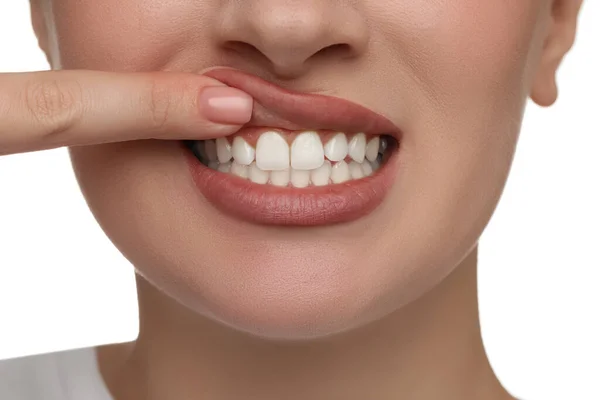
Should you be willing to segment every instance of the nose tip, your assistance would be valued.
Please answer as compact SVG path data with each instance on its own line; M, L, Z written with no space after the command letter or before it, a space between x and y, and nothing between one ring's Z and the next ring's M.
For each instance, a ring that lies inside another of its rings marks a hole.
M305 0L301 2L265 0L260 1L237 3L235 7L230 9L220 27L220 39L232 50L247 57L259 57L267 60L272 72L283 77L290 77L300 74L308 67L309 61L319 59L325 60L340 59L356 56L363 51L368 41L368 33L365 22L356 10L335 5L336 1L313 1Z

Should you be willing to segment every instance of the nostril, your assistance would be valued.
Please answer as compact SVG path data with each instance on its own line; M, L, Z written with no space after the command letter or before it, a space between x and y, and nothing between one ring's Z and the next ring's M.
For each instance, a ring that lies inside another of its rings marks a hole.
M243 57L252 58L254 59L259 58L264 61L268 61L268 57L259 49L255 46L249 43L241 41L226 41L223 46L226 49Z
M311 58L334 58L339 57L344 58L351 57L353 54L352 46L348 44L344 43L337 43L339 44L334 44L323 48L314 54Z

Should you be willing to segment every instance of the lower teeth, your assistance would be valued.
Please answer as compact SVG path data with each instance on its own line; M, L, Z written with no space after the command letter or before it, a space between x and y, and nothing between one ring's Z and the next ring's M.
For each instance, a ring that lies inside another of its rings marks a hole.
M320 167L310 170L297 170L290 167L284 170L269 171L258 168L255 160L249 165L243 165L233 160L222 163L218 161L215 155L210 156L206 154L214 152L215 144L214 139L204 141L189 141L185 144L190 148L201 163L216 171L231 174L258 184L268 184L280 187L290 187L303 188L313 186L324 186L362 179L375 173L387 159L390 152L388 140L382 140L379 152L375 160L370 161L366 158L360 163L352 160L348 157L344 160L337 162L332 162L326 159Z

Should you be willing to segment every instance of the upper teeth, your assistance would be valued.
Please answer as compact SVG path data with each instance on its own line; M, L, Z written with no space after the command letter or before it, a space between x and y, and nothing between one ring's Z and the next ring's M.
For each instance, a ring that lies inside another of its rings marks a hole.
M377 158L381 147L386 141L380 141L379 135L373 137L367 142L366 134L360 133L356 134L348 141L344 133L335 134L323 147L319 134L313 131L301 132L294 140L290 146L282 135L274 131L267 131L260 135L256 145L256 149L240 136L235 137L232 144L225 138L204 141L205 145L203 153L208 162L227 163L233 158L237 164L247 166L254 162L257 168L264 171L283 171L290 168L301 171L313 171L324 165L326 157L329 161L338 162L349 157L357 163L361 163L366 159L373 163Z

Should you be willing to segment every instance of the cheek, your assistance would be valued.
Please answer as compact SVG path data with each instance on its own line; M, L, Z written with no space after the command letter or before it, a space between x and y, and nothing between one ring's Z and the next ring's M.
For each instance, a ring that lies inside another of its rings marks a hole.
M398 54L398 61L409 68L424 90L439 102L452 104L459 98L469 94L479 96L486 93L490 96L517 90L521 87L519 79L525 73L532 37L535 33L541 3L546 0L490 0L486 1L472 0L416 0L399 5L394 1L384 2L377 11L382 17L383 35L395 39L393 53ZM386 12L386 8L392 10L398 11Z
M209 25L198 22L205 20L214 7L215 1L172 0L168 1L154 0L104 0L100 1L84 0L56 0L53 10L55 31L60 47L58 64L64 69L91 68L105 70L137 71L142 70L160 70L174 58L181 48L188 46L191 40L195 46L208 46L207 40L203 40ZM207 51L199 47L197 51Z

